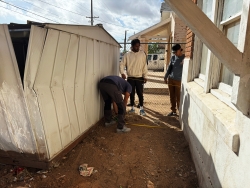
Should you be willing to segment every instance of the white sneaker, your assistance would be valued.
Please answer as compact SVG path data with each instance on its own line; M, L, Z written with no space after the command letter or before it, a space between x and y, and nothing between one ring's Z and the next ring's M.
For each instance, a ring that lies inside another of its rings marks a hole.
M124 133L132 131L131 130L131 128L129 128L125 126L124 125L123 129L117 129L117 133Z
M135 111L136 110L132 109L127 112L130 114L135 113Z
M140 111L140 115L142 116L146 116L146 114L144 110L142 108Z
M112 120L111 122L105 122L105 127L108 127L112 125L116 124L116 121Z

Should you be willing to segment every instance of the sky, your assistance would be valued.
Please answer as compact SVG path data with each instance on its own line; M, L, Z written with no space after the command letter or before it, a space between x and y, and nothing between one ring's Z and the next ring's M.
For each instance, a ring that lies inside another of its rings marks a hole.
M90 19L85 17L91 14L90 8L91 0L0 0L0 24L5 23L27 23L27 20L50 23L73 24L90 25ZM127 30L127 38L135 33L139 32L159 22L160 22L160 7L163 0L142 0L138 1L132 0L93 0L93 8L94 16L100 17L94 20L94 25L101 23L108 32L119 42L124 42L125 30Z

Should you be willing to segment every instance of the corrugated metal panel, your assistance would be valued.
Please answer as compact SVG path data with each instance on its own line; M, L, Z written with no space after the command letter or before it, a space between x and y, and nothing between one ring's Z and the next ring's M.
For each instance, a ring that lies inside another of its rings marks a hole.
M0 64L0 85L1 83L0 92L0 138L1 140L0 149L6 151L12 151L20 153L27 153L34 154L36 151L35 141L31 127L22 89L22 85L15 56L11 39L9 33L7 25L0 25Z

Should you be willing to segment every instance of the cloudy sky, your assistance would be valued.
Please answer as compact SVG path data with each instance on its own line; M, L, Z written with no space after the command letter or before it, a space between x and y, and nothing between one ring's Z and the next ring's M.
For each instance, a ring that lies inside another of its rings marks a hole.
M27 20L42 22L52 22L70 24L77 24L90 25L90 19L85 18L90 15L90 0L0 0L0 23L26 23ZM123 42L125 29L127 32L128 37L146 28L159 22L160 20L160 8L162 0L142 0L138 1L132 0L93 0L94 12L94 16L99 16L99 18L95 19L94 24L102 23L105 29L113 35L118 42Z

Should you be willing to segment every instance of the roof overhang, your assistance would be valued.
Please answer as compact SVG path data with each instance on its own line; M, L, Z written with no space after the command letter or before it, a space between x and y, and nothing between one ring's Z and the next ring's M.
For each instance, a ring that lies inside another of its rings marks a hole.
M169 33L170 33L169 29L170 29L171 18L169 18L167 19L162 21L144 30L129 37L128 40L131 40L142 37L147 39L154 38L168 38ZM159 35L157 34L162 32L160 31L165 31L167 30L166 34L164 35Z

